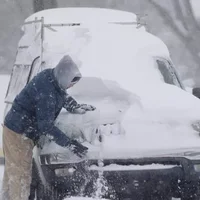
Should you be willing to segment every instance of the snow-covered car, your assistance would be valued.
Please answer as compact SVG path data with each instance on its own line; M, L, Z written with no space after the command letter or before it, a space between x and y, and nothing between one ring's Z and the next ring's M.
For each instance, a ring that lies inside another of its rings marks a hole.
M80 82L68 91L78 102L86 102L98 107L95 111L80 115L73 115L63 110L58 117L55 123L60 129L70 137L78 140L90 149L86 157L81 159L72 154L69 150L61 147L47 138L41 138L42 149L35 147L34 152L32 191L30 199L34 199L36 193L36 199L62 199L67 196L77 196L104 197L110 199L135 199L170 200L174 197L183 200L195 200L200 198L199 190L200 176L200 142L198 121L200 117L200 102L198 98L186 91L175 69L166 45L158 38L146 31L140 18L132 13L114 10L91 8L61 8L42 11L34 14L27 19L22 28L24 34L19 42L17 54L6 97L7 106L5 112L9 110L15 97L21 90L38 72L55 66L63 55L70 54L77 63L83 76Z

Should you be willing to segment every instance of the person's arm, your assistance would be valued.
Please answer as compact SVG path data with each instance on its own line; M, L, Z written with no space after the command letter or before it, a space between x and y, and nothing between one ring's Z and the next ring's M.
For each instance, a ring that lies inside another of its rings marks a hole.
M71 113L82 114L86 113L88 111L92 111L96 109L95 107L90 105L84 104L78 104L70 95L66 95L65 100L64 106L63 106L67 111Z
M73 99L70 95L66 95L65 100L64 106L63 106L68 112L73 113L74 113L77 108L80 108L80 106L75 99Z
M43 94L42 94L38 100L37 102L36 109L36 115L38 128L41 133L45 135L49 135L51 139L55 141L58 145L65 147L69 145L70 139L59 129L54 125L55 115L55 102L56 102L53 96L50 95L50 96Z
M71 151L80 157L83 157L87 152L88 148L84 146L77 141L76 140L72 140L68 137L59 129L54 125L55 109L55 102L56 102L53 96L54 95L40 95L40 97L37 103L36 108L36 113L38 128L41 133L48 136L59 145L65 147L69 148Z

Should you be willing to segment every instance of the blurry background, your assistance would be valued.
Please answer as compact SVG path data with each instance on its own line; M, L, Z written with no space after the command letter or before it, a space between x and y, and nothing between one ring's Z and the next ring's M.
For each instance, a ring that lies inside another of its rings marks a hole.
M18 41L22 33L20 28L25 18L37 11L44 9L59 7L70 7L74 6L79 7L83 6L86 7L97 7L118 9L133 12L142 16L147 14L147 16L143 18L147 24L147 30L161 38L167 45L170 50L171 56L186 86L194 86L192 85L200 86L200 17L200 0L124 0L0 0L0 73L10 73L14 62L16 51Z

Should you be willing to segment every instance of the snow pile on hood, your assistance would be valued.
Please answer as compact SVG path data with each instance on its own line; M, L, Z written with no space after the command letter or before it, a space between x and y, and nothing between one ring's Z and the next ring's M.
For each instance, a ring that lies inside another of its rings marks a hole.
M103 158L131 158L136 157L157 155L162 154L170 149L173 150L190 149L200 147L200 138L198 133L192 128L191 124L200 118L200 111L199 100L188 93L174 86L165 84L161 84L161 88L158 87L156 93L152 88L152 95L145 90L137 94L140 99L133 104L123 101L119 101L102 96L98 98L90 98L89 94L83 95L78 97L80 101L85 101L91 103L96 106L98 110L94 112L89 112L85 115L74 115L64 112L59 116L58 120L60 124L58 125L68 136L72 137L72 135L81 136L91 143L91 137L96 137L95 128L97 128L100 123L116 123L120 120L122 126L125 130L125 134L117 135L111 134L107 132L103 132L103 143L94 147L86 142L84 144L91 148L88 156L91 158L98 158L100 149ZM52 143L49 147L43 150L47 152L66 152L66 150ZM118 112L119 109L123 112ZM99 99L105 99L100 101Z

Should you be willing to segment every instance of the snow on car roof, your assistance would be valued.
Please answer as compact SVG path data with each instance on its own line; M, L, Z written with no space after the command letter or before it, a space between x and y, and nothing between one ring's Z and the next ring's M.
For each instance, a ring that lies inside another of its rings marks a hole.
M76 27L66 28L60 28L56 27L57 32L54 32L47 29L43 46L44 50L44 57L47 67L55 66L63 55L66 54L74 55L82 63L81 68L81 72L83 76L98 77L110 80L114 79L120 81L119 77L115 77L117 73L113 77L113 71L119 71L121 66L126 66L130 70L130 65L136 68L139 66L151 66L148 57L163 57L169 59L169 52L165 44L158 38L147 32L136 30L133 26L110 25L105 26L95 26L87 28ZM148 77L151 76L146 69L139 69L144 74L148 73ZM105 73L105 69L111 73Z
M137 21L137 17L135 14L128 12L117 10L108 9L100 8L78 8L72 7L70 8L64 8L50 9L38 12L32 15L26 19L26 22L34 20L35 20L35 18L41 19L39 18L44 17L44 22L47 23L76 23L95 22L93 23L100 22L135 22Z

